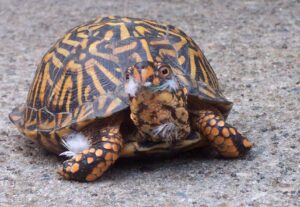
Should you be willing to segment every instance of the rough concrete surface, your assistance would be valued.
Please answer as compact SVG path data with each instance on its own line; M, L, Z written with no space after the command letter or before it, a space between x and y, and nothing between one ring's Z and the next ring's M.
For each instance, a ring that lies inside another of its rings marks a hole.
M220 206L300 206L300 135L300 2L291 0L279 1L228 1L206 1L187 0L161 1L157 0L145 2L136 0L118 1L65 1L29 0L25 1L9 0L0 0L0 135L0 206ZM70 28L98 16L123 15L149 18L171 23L178 26L191 35L204 51L218 75L223 91L235 104L228 120L246 134L255 144L253 150L243 158L235 160L222 159L209 155L195 153L153 161L119 162L95 183L81 183L62 180L55 172L63 160L54 155L50 154L19 134L8 119L8 114L13 107L24 102L36 68L42 56L52 44Z

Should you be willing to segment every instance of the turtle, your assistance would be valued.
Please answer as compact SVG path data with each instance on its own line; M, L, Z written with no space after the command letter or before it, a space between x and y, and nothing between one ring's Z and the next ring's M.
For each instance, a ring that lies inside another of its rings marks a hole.
M67 158L58 172L64 179L86 182L96 181L119 157L139 157L179 153L209 145L222 157L235 158L242 156L253 147L251 141L234 127L226 122L227 117L232 107L233 103L223 95L216 75L202 51L194 41L180 29L169 24L160 23L154 20L117 16L109 16L95 19L70 30L51 47L43 57L37 69L25 103L14 108L9 115L11 121L23 135L40 144L49 151Z

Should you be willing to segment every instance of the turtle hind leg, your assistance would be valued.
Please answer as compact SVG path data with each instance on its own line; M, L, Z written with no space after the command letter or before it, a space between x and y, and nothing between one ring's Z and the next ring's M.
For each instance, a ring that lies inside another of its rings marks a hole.
M81 152L73 156L71 159L64 161L62 169L57 172L65 178L65 179L74 180L85 182L90 182L95 180L101 176L118 158L122 148L123 148L123 140L118 127L104 127L106 128L98 129L97 135L99 139L92 138L92 144L89 148L85 149Z
M221 113L216 110L205 109L199 111L194 115L192 120L193 124L197 131L198 131L207 138L212 145L218 152L221 156L226 157L232 157L230 158L238 157L244 154L251 149L252 143L244 136L234 127L227 123L225 121Z

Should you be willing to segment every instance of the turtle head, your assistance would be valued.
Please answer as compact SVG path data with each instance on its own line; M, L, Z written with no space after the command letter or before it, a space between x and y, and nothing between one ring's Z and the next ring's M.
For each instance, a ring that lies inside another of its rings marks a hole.
M167 90L171 92L176 92L180 87L179 81L177 79L170 66L166 64L160 62L156 62L152 63L153 62L143 61L145 62L140 62L131 67L128 68L126 72L126 80L125 91L131 96L135 96L138 92L138 91L142 89L146 89L150 91L155 92Z
M137 128L141 139L157 142L163 141L172 143L184 138L189 134L190 130L187 107L187 89L181 85L169 65L162 63L141 62L128 69L126 75L127 82L126 80L125 91L130 95L130 109L131 113L130 117Z

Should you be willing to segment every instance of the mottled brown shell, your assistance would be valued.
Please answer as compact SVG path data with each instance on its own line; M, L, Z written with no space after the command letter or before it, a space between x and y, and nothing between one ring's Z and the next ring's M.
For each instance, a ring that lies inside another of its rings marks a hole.
M38 67L25 104L14 109L10 116L10 118L20 131L28 137L37 140L52 151L59 146L59 138L74 129L79 130L96 119L107 117L128 107L129 103L127 95L124 90L124 70L136 63L142 61L161 61L170 65L179 79L189 90L189 101L192 107L196 107L196 103L205 102L216 106L226 115L230 110L232 103L226 100L220 91L216 76L202 52L192 39L179 29L170 25L160 24L154 21L127 17L108 17L97 19L88 23L74 28L68 32L46 53Z

